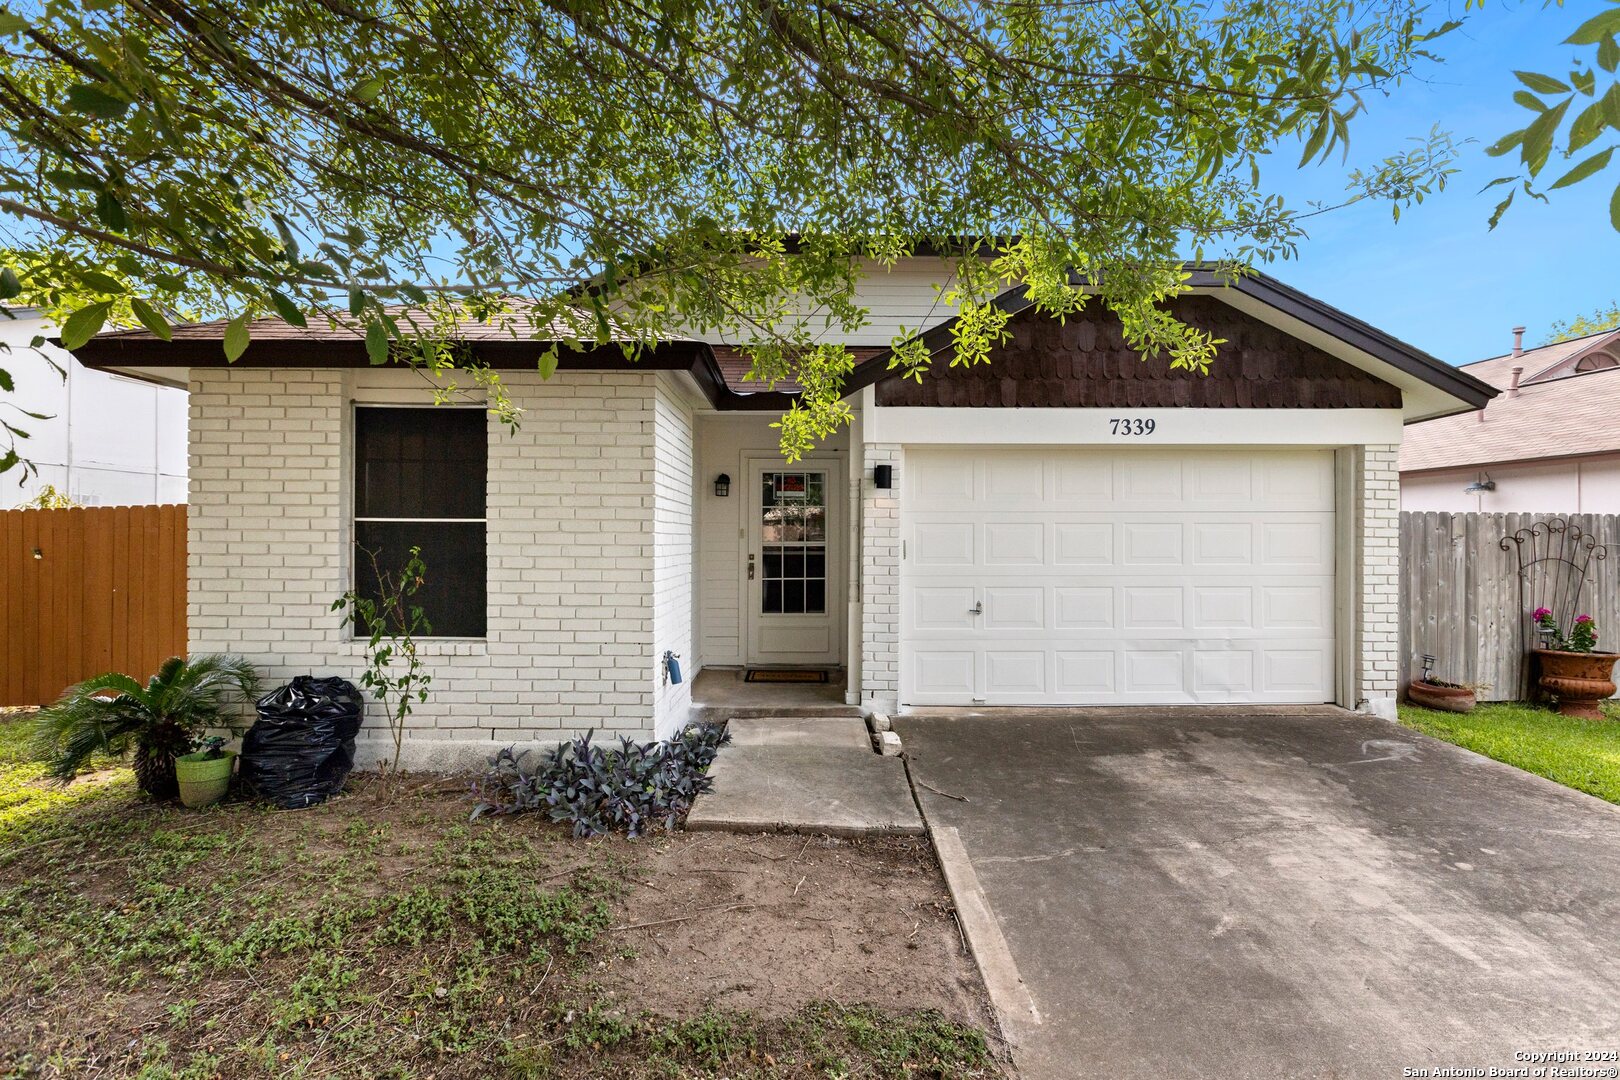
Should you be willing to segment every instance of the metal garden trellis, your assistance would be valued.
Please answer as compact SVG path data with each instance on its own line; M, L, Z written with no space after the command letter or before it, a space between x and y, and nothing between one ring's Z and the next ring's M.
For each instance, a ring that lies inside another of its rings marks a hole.
M1539 607L1548 607L1559 626L1568 628L1572 624L1593 563L1606 561L1608 549L1576 525L1561 517L1552 517L1516 531L1500 541L1500 548L1516 555L1521 645L1527 653L1533 630L1532 612ZM1532 688L1532 675L1529 663L1524 665L1524 697L1528 699Z

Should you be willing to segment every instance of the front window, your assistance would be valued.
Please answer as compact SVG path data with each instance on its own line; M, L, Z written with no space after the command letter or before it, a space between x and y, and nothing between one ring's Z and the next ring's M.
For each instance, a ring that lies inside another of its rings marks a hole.
M413 547L419 547L426 569L424 583L411 601L423 609L434 637L484 637L486 633L486 504L487 428L484 410L438 406L423 408L360 407L356 409L355 468L355 590L376 600L381 592L373 564L385 574L399 572Z

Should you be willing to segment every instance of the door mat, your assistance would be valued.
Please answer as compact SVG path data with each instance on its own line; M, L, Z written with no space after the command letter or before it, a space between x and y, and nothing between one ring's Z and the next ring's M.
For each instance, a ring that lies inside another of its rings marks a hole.
M743 681L753 683L828 683L830 674L824 669L817 670L795 669L751 669L746 671Z

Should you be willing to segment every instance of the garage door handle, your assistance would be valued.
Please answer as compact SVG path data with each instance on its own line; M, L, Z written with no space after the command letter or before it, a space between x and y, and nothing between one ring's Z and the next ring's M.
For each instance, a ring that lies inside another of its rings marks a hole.
M982 601L976 601L974 607L968 610L970 614L981 615L983 611Z

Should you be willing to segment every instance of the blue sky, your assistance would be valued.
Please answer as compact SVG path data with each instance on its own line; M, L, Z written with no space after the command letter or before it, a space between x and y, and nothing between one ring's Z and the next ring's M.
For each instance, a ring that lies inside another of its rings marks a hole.
M1598 0L1567 0L1563 7L1543 8L1539 0L1488 0L1485 10L1471 13L1463 27L1435 44L1447 63L1425 67L1425 82L1406 82L1352 125L1351 165L1380 158L1439 123L1457 137L1478 140L1462 148L1459 169L1446 191L1403 213L1396 223L1385 205L1359 205L1315 218L1297 261L1278 262L1263 270L1451 363L1466 363L1509 351L1511 326L1525 325L1527 344L1542 342L1551 324L1620 300L1620 235L1609 226L1608 200L1620 173L1620 164L1577 186L1552 193L1550 205L1519 197L1493 233L1486 222L1503 189L1477 194L1489 179L1514 172L1512 159L1488 159L1482 149L1507 132L1523 126L1527 113L1511 101L1517 68L1564 77L1577 50L1558 44L1601 6ZM1342 173L1334 164L1270 176L1290 198L1334 199L1342 194ZM1549 182L1562 173L1555 159L1543 175Z

